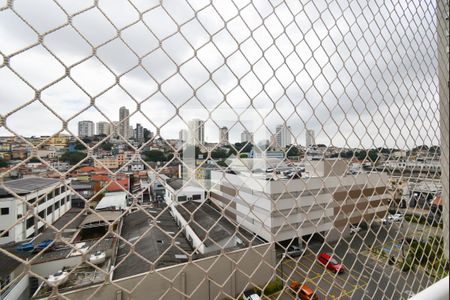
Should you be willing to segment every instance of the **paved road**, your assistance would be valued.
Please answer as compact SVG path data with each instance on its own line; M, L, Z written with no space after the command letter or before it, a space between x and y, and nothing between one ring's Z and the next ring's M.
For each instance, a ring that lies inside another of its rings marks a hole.
M304 282L317 291L320 299L393 299L397 300L410 298L411 293L416 293L432 283L427 276L420 271L401 272L397 267L389 265L383 261L361 254L362 252L368 253L367 249L373 245L377 246L396 243L404 237L403 229L396 224L390 226L373 226L369 231L362 231L358 234L333 245L321 244L310 245L308 250L300 259L285 259L279 269L279 276L286 280L288 284L293 280ZM347 271L342 274L335 274L325 269L315 258L315 253L326 252L333 253L333 249L336 257L344 263ZM272 299L294 299L288 290Z

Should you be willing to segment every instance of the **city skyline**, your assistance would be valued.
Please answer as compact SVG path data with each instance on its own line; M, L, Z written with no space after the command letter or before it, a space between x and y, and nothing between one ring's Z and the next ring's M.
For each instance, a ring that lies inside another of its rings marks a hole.
M315 36L306 35L296 51L298 56L290 65L300 66L291 72L285 65L279 65L276 55L266 55L269 65L255 64L252 76L236 77L246 73L248 67L234 55L229 59L229 67L234 74L222 69L215 71L212 82L201 64L194 60L184 65L182 73L173 75L174 65L167 55L160 50L147 57L139 67L126 72L137 60L121 43L101 46L97 54L113 70L109 72L97 58L91 58L71 69L71 79L65 78L39 94L40 98L54 113L38 102L31 103L18 111L12 111L16 107L27 104L35 95L33 88L37 90L64 73L64 69L43 47L36 47L25 53L15 56L12 62L25 66L36 63L33 69L18 69L20 75L31 83L32 89L5 67L0 74L3 84L0 88L0 97L5 100L0 108L0 115L7 116L5 124L18 134L26 136L39 135L51 135L62 129L62 122L53 113L68 121L69 130L76 134L78 120L115 121L120 107L125 106L130 110L130 124L134 127L137 122L154 132L159 128L162 136L176 139L179 130L195 110L195 115L205 120L211 115L216 121L227 115L228 120L221 125L231 129L230 141L239 141L239 133L233 134L233 126L253 119L254 124L245 125L251 131L256 131L255 140L263 139L255 129L265 125L271 128L284 121L281 116L289 116L293 132L299 132L307 128L314 129L318 143L357 147L370 147L374 145L402 148L412 147L416 144L439 144L440 136L424 129L438 125L439 118L421 118L421 125L413 121L419 116L435 112L437 108L433 102L438 93L437 78L432 71L436 65L435 57L436 43L429 30L435 20L419 9L413 12L429 22L407 24L428 37L431 44L411 52L405 52L408 47L400 37L406 34L402 27L398 36L390 37L399 50L409 54L394 56L388 65L384 57L392 57L386 40L370 52L364 47L352 47L348 54L346 49L336 48L345 57L368 57L367 68L359 69L352 64L346 64L347 71L360 79L353 81L349 78L339 77L336 71L343 67L339 54L330 58L322 51L313 54L316 64L306 63L313 55L307 45L317 43ZM49 49L66 64L73 64L90 55L85 42L73 36L74 31L63 29L71 33L65 40L57 31L47 39ZM35 37L35 33L25 30L17 17L11 16L8 23L0 23L0 41L5 48L4 54L9 55ZM329 33L333 43L328 42L319 48L341 44L345 37L338 33L349 31L357 42L362 32L353 32L343 23L334 23L332 18L324 20L324 24L311 23L303 17L297 21L306 23L310 29L321 31L324 26L337 26L337 30ZM78 29L95 45L102 44L98 37L111 35L106 26L93 26L94 21L88 18L82 22L75 22ZM140 31L133 27L128 30L124 38L140 56L150 45L159 46L147 38L140 38L136 33ZM200 49L197 55L209 72L221 65L221 57ZM178 63L190 57L192 48L179 46L170 48L168 55ZM246 59L255 63L258 59L259 47L253 43L245 43L239 47ZM229 40L218 35L213 45L206 40L194 47L229 49ZM284 42L276 45L284 53L289 53L292 46L288 39L298 39L297 31L287 30L283 35ZM207 141L218 140L218 130L206 124L205 135ZM39 3L19 7L23 13L34 17L39 8ZM157 17L149 24L158 34L158 38L168 38L168 32L160 29ZM183 25L184 35L193 43L198 33ZM412 110L410 118L402 118L406 106L399 102L412 104L416 109ZM396 139L378 134L381 128L390 128ZM240 26L230 24L228 30L237 36L242 35ZM174 36L164 42L183 45L182 37ZM253 38L256 43L266 43L266 35L255 34ZM46 28L45 20L35 17L35 25L39 28ZM48 19L57 15L56 8L48 9ZM289 11L284 7L277 13L289 17ZM267 74L273 74L273 65L278 66L275 80ZM0 136L11 134L4 127L0 127ZM250 14L244 18L251 23L258 18ZM382 29L372 28L374 36L382 35ZM409 72L396 69L401 62ZM304 12L314 14L314 8L306 7ZM40 126L33 126L25 120L35 120ZM174 26L173 21L164 19L169 28ZM205 17L216 18L210 12L204 11ZM355 6L354 13L361 13L361 7ZM395 5L395 11L402 15L402 9ZM429 86L429 93L423 93L423 86ZM186 8L180 8L180 14L187 13ZM115 85L116 75L122 86ZM375 78L370 70L378 70ZM299 140L305 140L304 131ZM371 94L378 95L373 101ZM314 89L310 87L314 78ZM96 28L95 35L90 28ZM81 91L77 84L86 90ZM406 79L399 82L397 78Z

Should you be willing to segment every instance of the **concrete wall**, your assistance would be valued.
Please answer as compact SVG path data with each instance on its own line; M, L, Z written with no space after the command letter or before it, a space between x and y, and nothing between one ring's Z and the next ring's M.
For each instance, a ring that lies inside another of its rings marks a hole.
M275 273L275 254L273 245L266 244L240 250L187 263L165 268L149 273L115 281L114 285L107 283L63 294L68 299L86 299L90 297L100 300L116 299L120 300L131 299L164 299L173 300L196 299L222 299L226 297L233 298L251 286L264 286L268 281L272 280ZM121 288L128 290L130 292L121 292Z

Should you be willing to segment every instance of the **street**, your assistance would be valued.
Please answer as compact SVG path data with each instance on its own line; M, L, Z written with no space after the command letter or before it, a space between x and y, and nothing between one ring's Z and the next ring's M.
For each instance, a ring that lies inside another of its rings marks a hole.
M403 239L405 226L395 225L387 226L373 225L370 230L362 231L355 235L335 243L309 245L308 250L300 257L294 259L286 258L280 266L277 274L288 285L294 280L304 283L316 291L320 299L407 299L413 294L432 284L437 279L431 278L420 271L401 272L397 266L392 266L385 262L377 259L371 255L367 255L369 248L374 245L383 245L397 243ZM326 269L321 263L316 260L316 254L324 252L333 253L334 249L335 258L344 263L345 269L344 274L336 274ZM295 299L293 294L288 287L281 293L271 299Z

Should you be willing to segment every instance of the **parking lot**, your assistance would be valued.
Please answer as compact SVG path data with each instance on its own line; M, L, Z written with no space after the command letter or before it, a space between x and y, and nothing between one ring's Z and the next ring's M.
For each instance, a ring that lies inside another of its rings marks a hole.
M336 274L329 270L326 270L322 264L316 260L315 255L311 252L304 254L298 261L293 259L284 259L280 276L287 281L288 286L294 280L305 283L318 293L319 299L363 299L364 291L368 284L369 278L367 274L358 274L355 270L347 268L343 274ZM276 299L294 299L294 296L288 291Z

